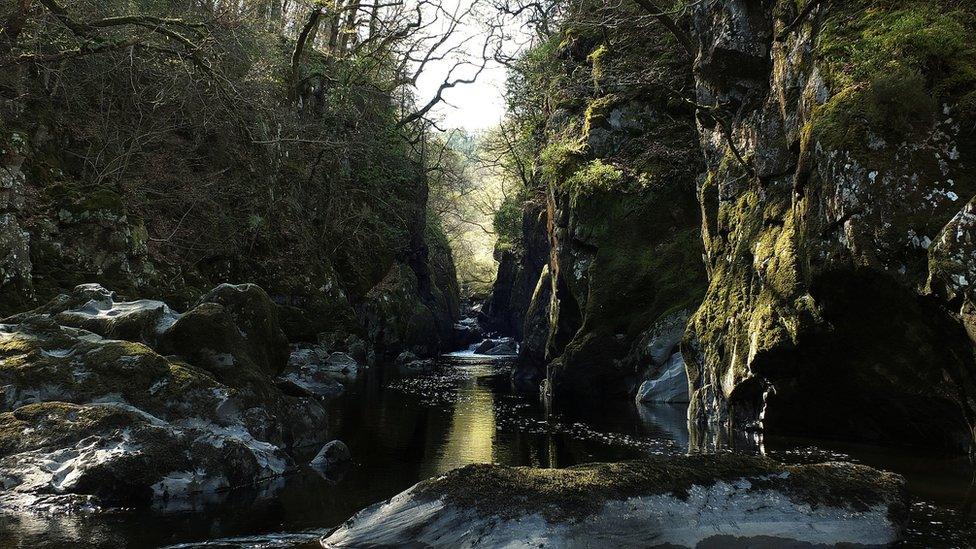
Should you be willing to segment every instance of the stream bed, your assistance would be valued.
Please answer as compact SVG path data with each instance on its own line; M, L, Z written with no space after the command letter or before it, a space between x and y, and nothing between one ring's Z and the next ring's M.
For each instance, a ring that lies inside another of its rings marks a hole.
M252 489L239 490L206 500L143 511L119 510L87 514L0 516L0 547L100 547L239 548L319 547L317 538L364 507L390 497L421 480L470 463L563 467L584 462L633 459L650 454L684 454L690 449L685 405L636 405L625 403L557 411L548 410L535 396L514 393L508 378L513 364L507 359L460 353L441 357L433 374L403 378L388 369L374 368L362 375L332 405L330 437L344 440L352 451L353 464L329 479L307 467L289 476ZM841 459L855 461L905 474L915 501L906 547L975 547L973 470L964 459L939 459L888 449L826 445L799 440L782 441L763 450L780 460L799 463ZM306 448L309 459L319 447Z

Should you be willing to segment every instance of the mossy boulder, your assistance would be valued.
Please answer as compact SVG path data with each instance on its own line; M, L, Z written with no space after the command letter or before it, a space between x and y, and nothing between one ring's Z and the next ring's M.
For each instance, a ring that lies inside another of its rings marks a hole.
M908 499L904 478L863 466L843 463L786 466L764 458L726 454L652 458L634 462L586 464L565 469L512 468L494 465L471 465L420 483L391 499L362 511L322 538L324 547L379 546L418 543L431 547L508 546L597 546L611 538L617 547L647 547L649 543L671 547L696 547L727 542L832 545L888 545L899 540L908 518Z
M17 325L4 324L0 336L0 379L5 387L1 404L3 410L11 411L30 403L53 401L83 403L105 399L121 399L151 414L165 416L178 413L211 414L221 402L213 392L219 385L213 377L203 370L183 362L168 360L141 343L117 340L108 340L87 331L61 326L48 317L32 317ZM223 388L224 399L232 399L234 395Z
M233 372L211 352L184 352L185 357L199 362L199 366L159 354L142 342L108 339L87 330L58 324L63 311L50 315L36 312L0 325L0 474L5 489L0 496L6 506L28 508L39 500L55 507L87 502L99 505L137 505L245 485L284 473L294 462L285 450L287 443L324 439L324 408L314 400L284 396L275 386L273 379L252 363L241 358ZM221 305L210 303L199 306L163 333L160 345L165 348L171 336L189 346L183 330L199 332L210 345L233 344L244 346L239 330ZM76 296L106 298L112 294L101 288L90 287L79 290ZM187 318L186 324L172 334L171 329Z
M47 303L31 311L7 318L2 322L15 323L33 316L42 315L50 316L61 325L83 329L107 338L139 342L153 347L161 336L180 316L163 302L153 300L119 301L115 293L98 284L81 284L67 293L60 294Z
M277 308L263 289L253 284L243 284L239 285L221 284L200 298L199 304L216 303L222 305L239 329L244 340L250 356L268 375L274 376L281 372L287 364L289 355L288 341L280 326Z
M260 400L268 396L273 387L268 385L269 373L256 356L251 356L251 346L227 309L222 305L215 303L202 303L181 316L161 337L159 348L162 353L177 355L205 370L222 383L240 390L250 397Z

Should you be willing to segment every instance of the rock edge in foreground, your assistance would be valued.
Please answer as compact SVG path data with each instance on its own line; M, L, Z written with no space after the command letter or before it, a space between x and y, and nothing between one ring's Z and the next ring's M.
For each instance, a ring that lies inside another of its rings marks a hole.
M514 468L492 465L470 465L416 485L389 500L366 508L320 540L325 548L410 546L431 547L543 547L597 547L612 543L614 547L695 546L706 540L762 538L823 545L850 544L882 546L898 541L908 517L908 497L903 477L860 465L834 462L812 465L787 466L765 458L723 454L656 458L633 462L588 464L565 469Z

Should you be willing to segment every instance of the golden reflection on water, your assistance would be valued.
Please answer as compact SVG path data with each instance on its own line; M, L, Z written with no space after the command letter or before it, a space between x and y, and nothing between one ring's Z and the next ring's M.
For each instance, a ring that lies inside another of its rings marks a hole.
M463 391L464 396L454 407L450 424L444 445L439 449L437 458L434 462L434 470L430 474L437 474L458 467L474 463L494 463L496 459L496 421L494 405L494 394L491 389L479 382L478 372L472 371L474 383ZM470 366L474 370L485 366Z

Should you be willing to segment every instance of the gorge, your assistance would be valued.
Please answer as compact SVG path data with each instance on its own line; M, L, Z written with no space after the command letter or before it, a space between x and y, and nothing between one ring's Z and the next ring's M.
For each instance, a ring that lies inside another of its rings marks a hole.
M0 9L0 547L170 547L821 546L973 546L973 456L976 431L976 183L970 166L976 147L976 8L964 0L706 0L700 1L435 3L150 1L65 3L17 0ZM454 86L474 85L491 62L507 70L504 119L483 133L444 132L436 115ZM417 82L448 63L428 102ZM473 245L493 248L494 262L476 263ZM467 17L484 23L484 46L479 31L462 31Z

